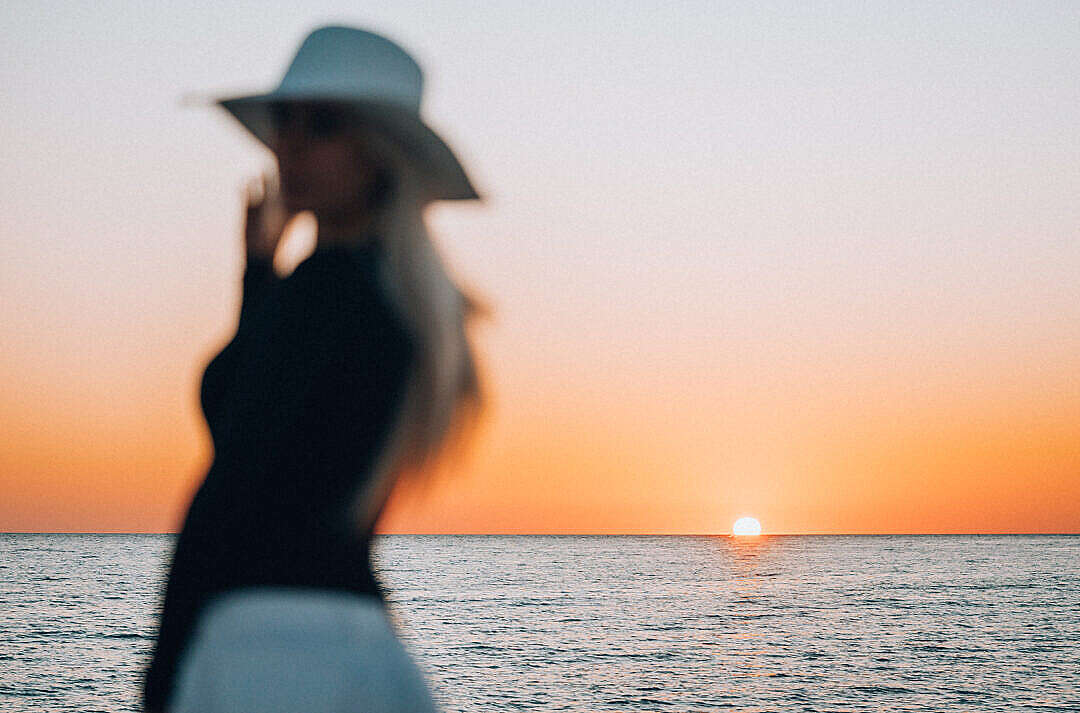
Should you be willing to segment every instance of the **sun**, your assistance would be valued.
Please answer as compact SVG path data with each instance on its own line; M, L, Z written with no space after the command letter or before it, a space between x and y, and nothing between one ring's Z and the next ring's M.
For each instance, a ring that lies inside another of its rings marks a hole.
M759 536L762 531L761 523L756 519L752 517L741 517L735 521L732 528L732 532L734 536Z

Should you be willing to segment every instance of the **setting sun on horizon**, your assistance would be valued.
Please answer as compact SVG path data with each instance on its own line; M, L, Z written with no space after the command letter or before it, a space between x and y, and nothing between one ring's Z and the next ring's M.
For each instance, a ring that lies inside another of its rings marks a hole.
M762 534L762 527L759 521L753 517L746 516L738 519L733 523L732 530L733 536L758 536Z

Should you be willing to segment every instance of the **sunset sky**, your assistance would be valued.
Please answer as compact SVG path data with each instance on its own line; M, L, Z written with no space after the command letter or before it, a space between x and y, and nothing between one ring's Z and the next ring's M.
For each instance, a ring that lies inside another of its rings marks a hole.
M202 368L235 330L242 263L240 184L273 159L222 110L180 105L187 93L236 94L275 87L304 34L321 23L348 23L386 34L414 54L426 72L425 117L461 156L487 204L438 204L429 215L433 235L458 278L492 302L496 316L472 332L492 393L491 416L466 464L424 497L399 497L380 525L383 532L554 533L727 533L737 516L754 515L771 533L1080 532L1080 4L1073 2L622 2L168 3L9 3L0 8L0 132L0 531L173 531L210 461L210 440L196 397ZM311 231L296 231L281 256L286 269L311 249Z

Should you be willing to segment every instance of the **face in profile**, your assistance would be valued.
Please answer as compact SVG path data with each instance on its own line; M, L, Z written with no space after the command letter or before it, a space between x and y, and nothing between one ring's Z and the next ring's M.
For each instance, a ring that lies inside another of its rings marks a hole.
M277 159L283 200L289 212L312 211L317 214L355 211L375 187L380 162L375 154L373 142L364 139L368 130L351 118L343 107L331 103L309 102L281 102L270 106L271 117L275 131L271 147Z

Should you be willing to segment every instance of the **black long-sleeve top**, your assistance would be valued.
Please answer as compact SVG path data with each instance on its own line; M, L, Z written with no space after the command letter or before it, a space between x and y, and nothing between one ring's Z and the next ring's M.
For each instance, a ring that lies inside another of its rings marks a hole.
M213 440L214 459L192 500L173 552L155 648L143 682L143 707L149 711L163 711L172 690L177 667L201 610L213 595L252 585L343 589L384 599L370 566L370 540L374 524L365 532L355 532L347 510L352 495L370 473L404 391L406 374L414 353L414 343L380 288L376 273L382 250L374 238L351 247L320 246L285 278L278 277L269 258L249 257L244 272L240 316L235 336L204 368L200 390L201 406Z

